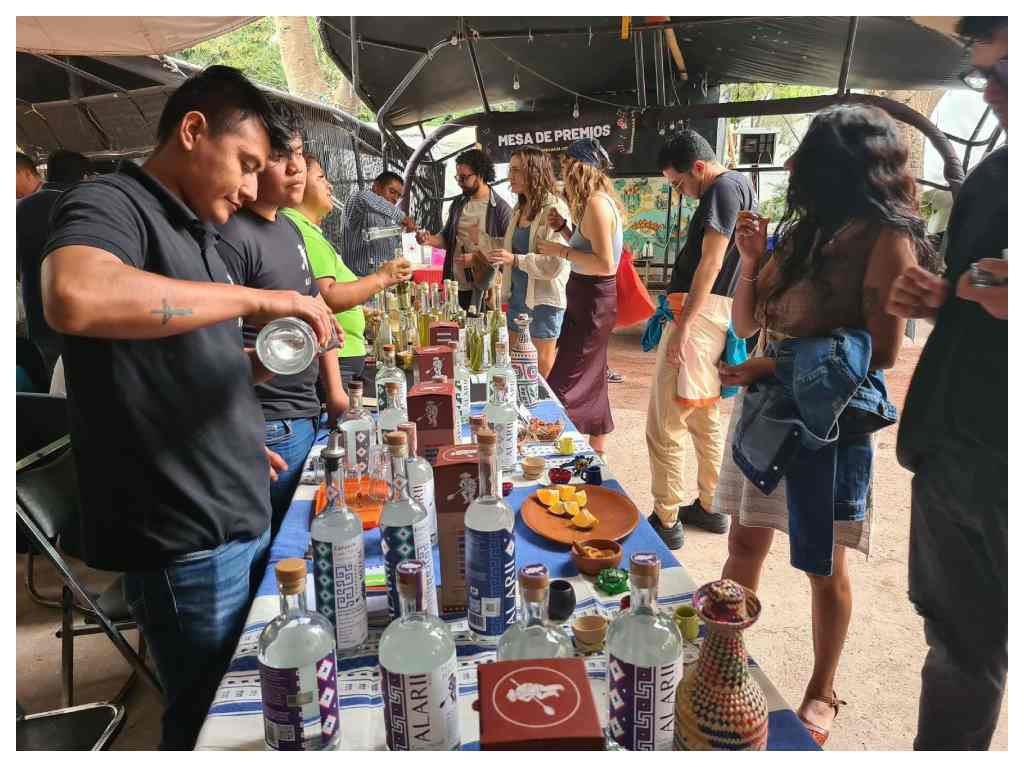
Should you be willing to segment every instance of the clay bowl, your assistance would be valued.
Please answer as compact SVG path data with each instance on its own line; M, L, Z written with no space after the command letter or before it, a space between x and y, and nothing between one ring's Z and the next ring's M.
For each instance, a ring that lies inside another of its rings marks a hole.
M521 461L523 477L531 481L540 479L546 464L544 458L534 456L525 458Z
M593 576L597 576L603 569L618 567L621 562L623 554L621 545L614 541L606 539L585 539L573 544L571 551L572 560L580 573ZM597 557L589 556L584 553L585 546L614 552L611 556Z
M607 619L599 615L584 615L573 620L572 629L578 644L587 647L600 647L604 640L607 631L608 623Z

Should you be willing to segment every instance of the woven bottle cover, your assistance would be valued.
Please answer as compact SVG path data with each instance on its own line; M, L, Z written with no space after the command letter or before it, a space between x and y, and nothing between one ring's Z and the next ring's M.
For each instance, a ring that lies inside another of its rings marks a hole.
M442 384L447 383L447 376L442 374L438 375L434 375L432 379L434 383L438 383Z
M484 426L477 431L477 443L479 447L479 453L482 455L493 455L496 451L497 438L495 432Z
M279 561L275 566L275 573L280 588L283 593L292 595L303 593L306 587L306 575L307 571L305 558L289 558Z
M543 601L545 592L549 586L549 575L546 566L539 564L533 564L522 567L519 572L519 583L523 590L523 597L526 601L535 602Z
M753 603L753 615L748 608L748 595L743 586L729 579L722 579L705 585L701 590L703 592L699 610L705 618L717 623L741 625L757 617L760 610L760 605L755 596Z
M630 578L635 585L640 588L649 588L657 584L660 568L660 561L656 554L648 552L639 552L633 554L630 559Z
M406 435L409 454L412 455L416 453L417 435L417 425L413 422L403 422L398 425L399 431Z
M390 432L385 435L385 441L392 456L399 457L407 457L408 453L408 449L407 445L408 441L406 434L400 431Z

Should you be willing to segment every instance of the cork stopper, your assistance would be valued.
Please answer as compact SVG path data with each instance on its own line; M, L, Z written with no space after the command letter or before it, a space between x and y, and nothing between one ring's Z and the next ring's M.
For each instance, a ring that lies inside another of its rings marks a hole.
M403 422L398 425L399 431L407 436L407 443L409 447L410 455L416 451L417 433L417 425L413 422Z
M630 559L630 577L636 585L642 588L647 588L657 585L660 568L660 561L656 554L648 552L639 552L633 554Z
M396 347L392 344L386 344L382 346L382 350L387 354L389 353L394 354Z
M415 598L423 592L425 568L422 562L418 560L406 560L398 563L396 567L397 588L400 594L408 598Z
M495 389L500 390L504 390L507 385L506 376L502 374L495 374L492 378L492 383Z
M448 379L446 375L440 374L432 377L432 381L435 383L442 384L447 383Z
M471 415L469 418L470 428L475 432L479 431L480 428L485 426L486 420L484 415Z
M406 434L400 431L396 431L392 432L385 433L385 442L388 447L403 447L407 445L408 440Z
M485 456L495 455L497 439L495 432L485 426L481 426L476 434L476 439L478 446L480 455Z
M362 397L364 386L362 380L352 380L348 386L348 390L350 398Z
M400 391L400 383L391 381L393 382L387 382L385 386L387 393L393 395L398 395Z
M508 349L506 342L497 342L495 345L495 352L496 356L500 356L506 353Z
M544 601L545 594L549 586L549 576L548 569L543 564L533 564L524 566L520 569L518 578L524 600L534 602Z
M282 593L291 595L304 593L306 586L306 575L307 571L305 558L288 558L278 562L275 567L275 572L279 587Z

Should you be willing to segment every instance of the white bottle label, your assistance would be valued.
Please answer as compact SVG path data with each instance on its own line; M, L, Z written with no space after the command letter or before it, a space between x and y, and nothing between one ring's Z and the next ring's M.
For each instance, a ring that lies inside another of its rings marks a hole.
M276 668L259 663L262 703L266 746L274 750L320 750L328 746L337 735L339 726L339 709L336 672L337 664L335 650L333 649L319 661L302 667Z
M497 449L497 455L500 471L510 473L514 471L517 461L517 445L516 420L506 424L496 424L490 421L487 426L496 433Z
M674 731L674 709L676 689L680 678L681 660L659 666L635 666L610 654L608 664L608 697L609 709L608 726L613 738L627 750L672 750Z
M454 653L449 660L434 671L424 674L404 674L392 673L382 666L381 676L387 746L392 751L419 750L456 750L460 745L457 663Z
M399 615L399 598L397 588L396 568L399 562L414 559L424 562L425 590L423 601L425 612L437 617L438 611L434 565L430 535L430 523L428 517L411 526L381 527L381 543L387 583L389 614L392 620Z
M317 611L334 625L336 633L336 645L338 650L346 650L360 645L367 640L368 622L365 589L365 570L363 540L359 538L345 543L332 543L313 539L314 569L314 586Z
M434 481L432 477L431 479L425 482L416 484L410 483L410 495L426 510L430 524L431 534L436 540L437 530L436 503L434 492Z

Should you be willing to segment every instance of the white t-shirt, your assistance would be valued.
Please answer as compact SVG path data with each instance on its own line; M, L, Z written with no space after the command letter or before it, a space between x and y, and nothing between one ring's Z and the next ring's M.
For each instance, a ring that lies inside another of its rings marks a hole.
M471 199L464 205L457 229L457 234L455 254L472 253L476 248L472 244L469 238L469 230L471 225L476 223L481 234L485 233L487 208L488 208L489 200L476 201ZM461 289L471 289L471 285L465 276L464 269L453 268Z

